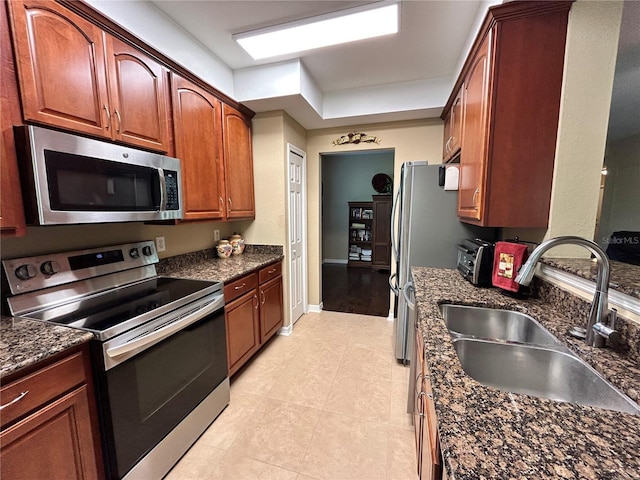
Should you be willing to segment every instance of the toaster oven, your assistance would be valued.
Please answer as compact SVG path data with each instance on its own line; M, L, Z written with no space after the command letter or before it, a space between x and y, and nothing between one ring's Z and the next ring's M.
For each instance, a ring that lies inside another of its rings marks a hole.
M458 251L457 268L463 277L474 285L483 287L492 285L492 275L494 251L494 243L488 242L477 238L475 239L465 239L456 245Z

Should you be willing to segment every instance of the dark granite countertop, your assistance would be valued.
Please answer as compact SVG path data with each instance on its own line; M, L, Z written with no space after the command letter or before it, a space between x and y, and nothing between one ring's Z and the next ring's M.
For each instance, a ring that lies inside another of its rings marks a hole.
M445 466L452 479L521 479L544 478L575 479L623 479L640 478L640 416L505 392L481 385L463 372L440 313L439 303L452 303L512 309L531 315L580 356L636 401L640 400L640 369L638 365L610 349L594 349L565 334L573 321L556 307L537 299L520 300L504 295L497 289L475 288L454 270L414 267L412 271L415 285L419 324L425 343L426 356L432 387Z
M640 299L640 266L630 264L617 261L610 260L610 288L632 297ZM594 282L596 281L597 271L597 265L591 259L585 258L580 259L572 258L543 258L541 262L557 269Z
M72 347L89 341L93 338L93 334L80 330L62 326L56 326L43 322L16 317L2 316L0 323L0 380L10 374Z
M274 246L249 246L243 254L233 255L228 258L220 259L209 250L163 259L157 267L158 274L175 277L215 281L226 283L275 262L280 261L284 258L282 252L282 247Z

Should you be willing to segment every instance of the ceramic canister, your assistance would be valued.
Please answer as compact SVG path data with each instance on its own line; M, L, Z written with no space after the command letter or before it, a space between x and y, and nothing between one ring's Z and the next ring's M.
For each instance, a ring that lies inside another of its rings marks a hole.
M227 258L231 256L233 249L231 245L228 240L220 240L217 245L216 249L217 251L218 257L223 258Z
M232 247L233 250L233 254L236 255L243 253L245 247L244 240L241 235L237 234L235 234L230 237L230 243Z

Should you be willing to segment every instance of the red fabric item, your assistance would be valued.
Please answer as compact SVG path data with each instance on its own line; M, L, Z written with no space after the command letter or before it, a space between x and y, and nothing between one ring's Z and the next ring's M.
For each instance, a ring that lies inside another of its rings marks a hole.
M527 246L523 244L510 242L497 242L495 246L493 267L492 282L494 286L514 292L518 292L520 285L514 281L518 271L521 266L526 260L527 256Z

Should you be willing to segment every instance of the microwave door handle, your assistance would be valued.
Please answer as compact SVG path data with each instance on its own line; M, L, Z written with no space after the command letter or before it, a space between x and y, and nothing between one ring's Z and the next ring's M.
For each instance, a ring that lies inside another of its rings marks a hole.
M160 203L159 210L164 212L167 208L167 192L166 181L163 168L159 167L157 169L158 171L161 197L160 198Z

